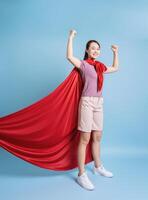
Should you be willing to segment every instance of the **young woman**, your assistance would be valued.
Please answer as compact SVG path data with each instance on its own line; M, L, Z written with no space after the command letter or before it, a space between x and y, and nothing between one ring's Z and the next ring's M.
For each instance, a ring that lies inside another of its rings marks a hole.
M90 190L94 189L94 187L87 175L84 165L94 160L94 166L93 171L107 177L111 177L114 175L104 168L100 158L100 144L103 128L103 98L102 94L103 78L103 74L118 71L118 48L116 45L112 45L113 55L114 55L112 67L107 67L101 62L96 60L100 53L100 44L95 40L91 40L87 42L86 46L84 59L80 60L74 57L72 45L73 39L76 34L76 30L71 30L68 41L67 52L67 58L75 67L64 81L53 91L38 101L28 106L6 116L2 117L0 115L0 146L14 155L26 161L42 168L53 170L58 170L63 171L72 169L78 166L79 170L77 178L77 182L83 187Z
M112 45L111 48L113 52L113 63L111 67L107 67L101 62L96 60L100 53L100 44L95 40L91 40L87 42L85 52L84 59L80 60L73 55L73 39L76 34L76 30L71 30L69 35L67 47L67 58L73 65L79 69L83 79L84 85L81 97L79 104L78 119L78 129L81 133L78 148L78 164L79 172L77 178L77 182L84 188L89 190L93 190L94 186L88 177L85 168L85 164L86 148L91 136L92 138L92 152L94 163L93 172L98 174L98 173L106 177L112 177L113 173L105 169L101 161L100 156L100 143L102 135L103 127L103 98L102 94L103 78L103 74L110 73L118 71L118 45Z

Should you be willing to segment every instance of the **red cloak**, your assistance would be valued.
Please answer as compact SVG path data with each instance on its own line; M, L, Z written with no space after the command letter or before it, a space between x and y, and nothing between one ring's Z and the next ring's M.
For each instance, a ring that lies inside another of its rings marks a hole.
M69 170L77 167L77 147L79 140L79 132L77 129L78 111L78 107L81 94L83 88L83 84L79 70L75 66L67 77L56 89L43 98L27 107L6 116L0 118L0 146L4 149L18 157L26 161L39 167L48 169L53 170ZM86 159L85 164L92 161L91 146L91 139L86 149Z

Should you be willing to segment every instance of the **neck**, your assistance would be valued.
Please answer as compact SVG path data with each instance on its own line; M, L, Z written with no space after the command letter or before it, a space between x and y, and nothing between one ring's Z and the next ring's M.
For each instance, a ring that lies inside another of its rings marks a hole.
M95 61L95 58L89 57L86 59L90 59L94 61Z

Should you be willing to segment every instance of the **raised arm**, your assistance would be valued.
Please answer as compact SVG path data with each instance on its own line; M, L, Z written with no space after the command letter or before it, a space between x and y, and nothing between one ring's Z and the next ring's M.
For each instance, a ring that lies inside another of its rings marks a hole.
M69 36L67 46L67 57L66 55L67 58L75 67L80 68L81 61L77 58L73 56L73 38L75 37L76 33L76 31L75 30L71 30L69 34Z
M118 58L118 46L116 45L112 45L111 48L113 52L113 62L112 66L107 68L107 70L103 73L110 73L118 71L119 67L118 68L119 63Z

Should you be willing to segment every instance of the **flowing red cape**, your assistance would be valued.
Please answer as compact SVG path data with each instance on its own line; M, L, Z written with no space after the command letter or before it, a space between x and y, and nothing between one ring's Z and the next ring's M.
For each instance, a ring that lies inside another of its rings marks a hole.
M80 132L77 129L78 111L78 107L83 87L83 84L80 72L75 66L70 73L62 83L53 91L43 98L36 102L18 111L8 115L0 118L0 147L1 147L16 156L26 161L39 167L48 169L53 170L69 170L77 167L77 147L78 145ZM85 165L93 160L91 152L91 139L87 147Z

